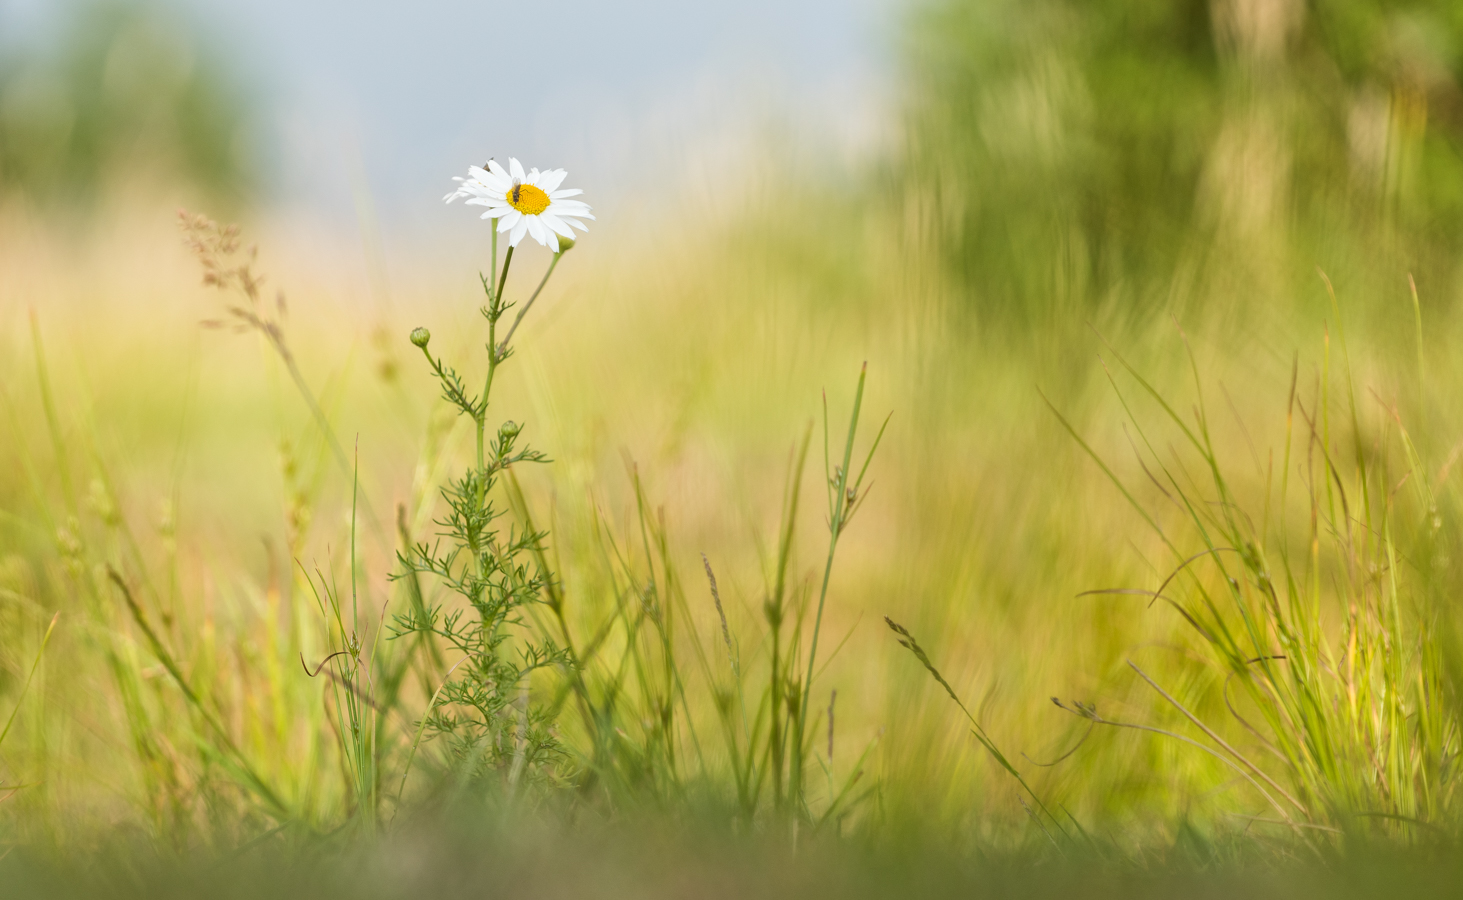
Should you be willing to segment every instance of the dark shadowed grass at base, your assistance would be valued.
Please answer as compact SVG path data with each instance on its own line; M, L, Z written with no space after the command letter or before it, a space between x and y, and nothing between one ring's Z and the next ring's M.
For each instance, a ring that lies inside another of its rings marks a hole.
M0 883L4 897L65 898L230 898L388 900L429 897L635 898L974 897L1009 898L1332 898L1453 896L1463 874L1463 849L1450 844L1404 852L1354 847L1341 857L1300 859L1267 854L1252 841L1213 843L1183 833L1166 849L1145 848L1140 858L1094 844L1090 852L1034 846L1024 850L948 852L908 835L891 842L793 835L783 830L734 835L721 826L662 817L566 823L560 818L478 813L417 822L387 837L342 849L332 837L313 842L262 840L225 851L194 849L165 855L156 843L122 836L100 840L89 854L17 847L0 860Z

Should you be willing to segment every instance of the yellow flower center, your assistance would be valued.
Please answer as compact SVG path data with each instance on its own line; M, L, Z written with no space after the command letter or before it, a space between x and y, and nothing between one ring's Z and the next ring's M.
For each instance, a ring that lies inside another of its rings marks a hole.
M527 184L516 184L505 194L505 199L518 211L526 215L538 215L548 208L551 202L550 197L541 189L535 186Z

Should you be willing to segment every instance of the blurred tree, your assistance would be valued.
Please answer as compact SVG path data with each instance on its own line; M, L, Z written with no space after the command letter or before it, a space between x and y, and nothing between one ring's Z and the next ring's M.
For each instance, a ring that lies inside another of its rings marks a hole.
M0 193L21 192L39 201L89 196L105 184L139 176L186 182L205 191L217 202L237 203L251 187L251 155L246 131L246 102L217 60L203 52L180 16L159 6L123 0L78 3L70 12L64 37L51 53L17 52L0 60Z
M1451 0L947 0L928 0L916 8L906 50L908 65L908 146L898 193L929 228L982 309L1027 317L1115 300L1138 312L1165 303L1201 302L1240 292L1276 301L1316 264L1363 281L1368 271L1405 291L1405 271L1415 270L1435 301L1456 294L1463 255L1463 3Z

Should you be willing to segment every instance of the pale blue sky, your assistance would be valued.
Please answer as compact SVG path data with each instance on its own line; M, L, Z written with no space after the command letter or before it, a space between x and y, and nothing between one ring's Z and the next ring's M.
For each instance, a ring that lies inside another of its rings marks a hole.
M646 196L720 149L735 145L771 118L793 128L801 138L837 149L869 140L879 127L890 82L899 0L744 0L709 4L668 0L516 2L493 0L158 0L193 17L242 65L266 103L263 138L278 162L278 199L323 216L351 216L359 189L366 186L383 217L415 231L441 219L440 198L468 162L516 154L531 166L569 168L573 182L594 189L598 197ZM44 40L68 0L0 0L0 41Z

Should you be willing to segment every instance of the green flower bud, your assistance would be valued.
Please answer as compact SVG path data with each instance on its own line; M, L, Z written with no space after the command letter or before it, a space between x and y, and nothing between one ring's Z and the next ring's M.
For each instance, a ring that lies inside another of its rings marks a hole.
M576 242L573 238L558 236L559 252L560 254L564 253L571 249L575 246Z
M522 431L522 426L510 420L505 422L500 426L499 433L500 439L509 440L516 437Z
M429 330L423 327L417 327L411 331L409 338L412 344L420 348L426 349L431 337Z

